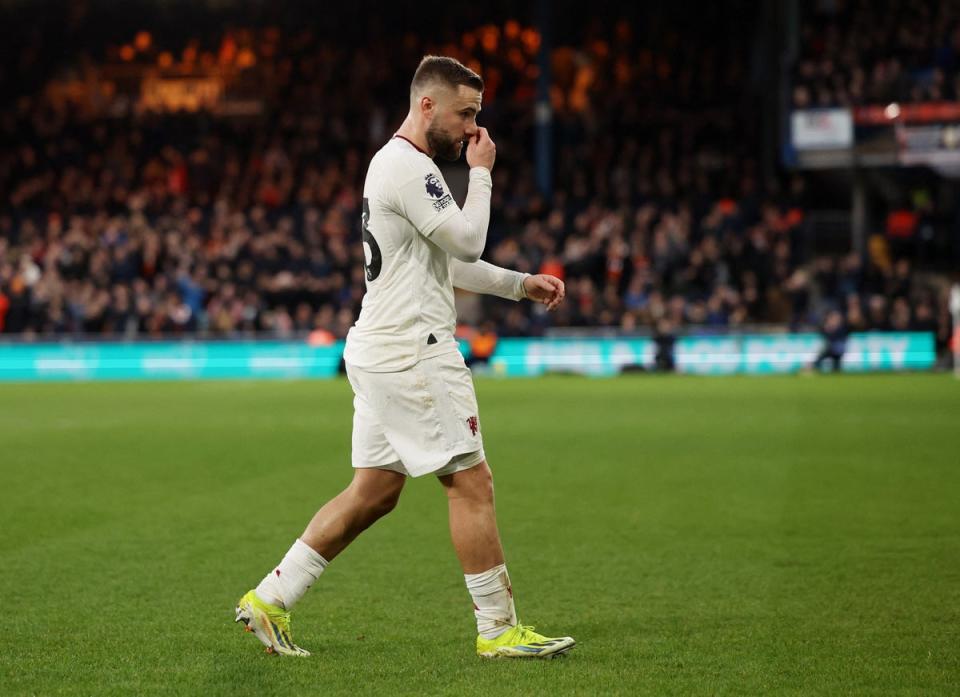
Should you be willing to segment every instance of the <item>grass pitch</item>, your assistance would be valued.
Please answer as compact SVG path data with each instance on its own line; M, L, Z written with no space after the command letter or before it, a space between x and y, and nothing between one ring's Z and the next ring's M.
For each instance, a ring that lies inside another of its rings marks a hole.
M399 507L338 558L294 612L294 637L315 655L305 660L271 658L232 622L234 602L279 560L317 507L349 481L351 397L347 382L245 382L134 384L0 385L0 573L4 609L0 623L0 694L136 695L518 694L958 694L960 674L960 384L945 375L754 378L630 377L608 380L569 378L478 382L482 429L497 483L498 511L520 618L548 633L572 634L580 645L564 659L538 662L482 661L475 656L472 608L447 536L445 498L431 477L409 482Z

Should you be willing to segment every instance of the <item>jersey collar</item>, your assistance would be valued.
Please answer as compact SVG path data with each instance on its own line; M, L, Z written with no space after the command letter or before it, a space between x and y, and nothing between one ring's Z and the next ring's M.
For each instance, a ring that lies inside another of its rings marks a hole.
M429 156L429 154L417 145L413 141L406 137L398 134L394 134L393 138L398 138L406 141L411 144L414 148L425 155Z

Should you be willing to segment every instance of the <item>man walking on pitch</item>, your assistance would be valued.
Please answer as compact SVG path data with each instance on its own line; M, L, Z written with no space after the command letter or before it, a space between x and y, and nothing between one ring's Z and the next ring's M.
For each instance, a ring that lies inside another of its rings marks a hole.
M292 642L289 612L335 556L364 530L395 507L407 476L436 475L447 493L451 536L473 600L478 629L477 651L480 656L547 657L567 652L575 643L571 637L547 638L518 623L495 517L492 475L483 451L477 405L471 377L452 334L456 323L453 287L518 300L528 297L553 309L564 299L564 284L554 276L522 274L479 261L485 245L489 216L495 146L486 130L475 123L482 101L483 79L452 58L428 56L421 61L410 87L410 112L394 138L378 151L370 163L363 192L362 229L367 289L358 321L348 334L344 356L355 397L352 448L353 480L345 490L321 508L280 562L238 602L236 618L272 652L303 657L310 654ZM457 205L432 157L458 160L465 142L470 169L468 194L462 211Z

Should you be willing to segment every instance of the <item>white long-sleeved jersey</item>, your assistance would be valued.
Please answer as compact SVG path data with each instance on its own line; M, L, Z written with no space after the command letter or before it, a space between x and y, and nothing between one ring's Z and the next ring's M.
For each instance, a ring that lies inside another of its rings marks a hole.
M363 191L362 231L367 289L359 318L348 334L343 358L352 365L373 372L403 371L424 358L458 350L454 335L456 320L453 285L477 292L491 293L516 300L523 297L523 274L477 261L485 243L492 185L489 169L479 167L471 168L468 194L462 211L455 203L439 169L430 157L408 141L398 136L387 143L371 160Z

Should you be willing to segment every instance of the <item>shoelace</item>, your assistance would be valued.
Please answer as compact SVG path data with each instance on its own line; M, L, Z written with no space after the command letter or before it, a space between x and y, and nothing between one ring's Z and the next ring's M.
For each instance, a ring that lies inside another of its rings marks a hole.
M534 631L536 626L526 626L518 623L517 627L516 627L518 643L525 643L538 640L541 638Z

